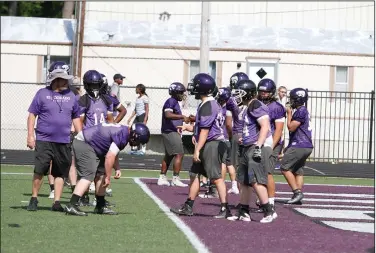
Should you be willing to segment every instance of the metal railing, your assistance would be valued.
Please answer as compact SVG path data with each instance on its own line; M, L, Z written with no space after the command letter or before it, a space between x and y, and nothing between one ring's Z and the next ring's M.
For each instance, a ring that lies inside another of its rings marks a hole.
M374 133L375 129L374 120L374 102L375 96L374 92L341 92L319 91L309 91L309 98L307 106L311 116L312 137L315 147L309 161L340 163L348 162L353 163L374 163ZM1 97L1 124L2 134L1 149L7 149L26 150L26 127L27 111L34 95L45 84L27 83L16 83L2 82ZM146 87L150 102L150 109L148 125L152 134L160 134L162 108L165 101L169 96L167 87ZM130 101L131 105L126 116L121 123L125 125L134 107L134 103L136 98L135 87L121 86L120 93L121 102ZM195 114L198 102L190 96L182 105L183 114ZM284 136L288 142L288 131L285 129Z

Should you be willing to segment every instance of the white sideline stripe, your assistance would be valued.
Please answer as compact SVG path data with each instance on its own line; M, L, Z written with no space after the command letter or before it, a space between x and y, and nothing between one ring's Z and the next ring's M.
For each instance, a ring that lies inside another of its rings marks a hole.
M190 242L198 252L203 253L208 253L210 252L207 247L203 244L196 234L177 216L171 212L170 211L166 204L151 191L146 184L143 183L140 179L141 178L133 178L134 182L139 185L142 190L152 199L167 216L168 218L172 220L175 224L185 235Z
M320 193L308 192L304 192L304 195L309 196L333 196L342 197L355 198L359 198L374 199L375 197L374 195L368 194L354 194L336 193ZM276 192L276 194L287 195L292 195L292 193L290 192Z
M341 208L358 209L370 209L374 210L374 207L372 206L359 206L343 205L334 205L314 204L303 204L302 207L317 207L334 208Z
M307 198L302 199L305 201L311 202L309 201L316 202L331 202L335 203L339 202L350 203L360 203L369 204L373 204L375 203L374 200L366 200L348 199L331 199ZM275 198L275 200L289 200L292 198Z
M339 229L343 230L360 232L367 233L375 233L375 230L374 223L358 222L353 222L345 221L347 222L339 221L320 221L323 223L329 226Z
M314 171L322 175L326 175L326 174L318 170L311 167L305 166L304 169L309 169Z
M358 210L342 210L344 209L334 211L329 209L317 209L299 208L295 208L295 210L301 213L310 217L319 218L323 219L328 218L356 220L360 219L361 220L373 220L375 219L365 214L364 211Z
M353 187L370 188L374 188L374 186L353 185L346 185L326 184L320 184L308 183L304 183L304 185L310 186L323 186L342 187ZM1 172L1 175L33 175L33 173L27 173L7 172ZM156 180L160 177L122 177L120 178L129 179L136 179L134 178L147 179ZM275 184L279 184L286 185L288 184L284 182L275 182ZM151 170L143 170L141 169L137 171L155 171L157 174L158 172L159 171ZM187 181L190 179L180 179L183 181ZM226 182L230 183L231 182L230 180L226 180ZM122 169L122 171L127 171L127 169ZM353 180L359 180L357 177L357 179L351 178ZM337 179L340 177L332 177ZM371 180L369 179L361 179L364 180Z

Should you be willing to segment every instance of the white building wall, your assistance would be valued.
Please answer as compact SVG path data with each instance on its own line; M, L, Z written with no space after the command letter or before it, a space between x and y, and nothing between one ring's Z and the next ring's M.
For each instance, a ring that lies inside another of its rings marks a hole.
M217 24L236 25L244 25L258 27L308 28L315 28L331 30L347 30L354 31L359 30L370 31L374 30L374 2L328 2L324 1L308 2L266 2L211 2L211 23ZM159 14L166 11L171 14L170 18L168 22L173 23L196 24L200 24L201 2L102 2L90 1L86 3L87 19L102 21L112 20L145 21L154 22L159 21Z

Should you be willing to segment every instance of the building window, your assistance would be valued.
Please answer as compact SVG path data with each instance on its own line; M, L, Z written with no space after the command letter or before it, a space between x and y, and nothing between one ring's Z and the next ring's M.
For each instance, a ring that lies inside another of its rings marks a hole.
M70 73L74 72L72 70L71 62L71 57L69 56L50 56L50 64L54 63L52 62L61 61L66 62L70 67ZM43 66L41 71L42 71L41 75L42 83L46 83L47 71L49 67L48 65L47 67L47 56L44 56L43 62Z
M348 79L349 81L348 74L348 67L344 67L340 66L342 67L336 67L335 75L334 90L334 91L347 92L348 90Z
M192 60L190 61L189 74L189 83L194 77L194 76L200 73L200 61L196 60ZM197 107L200 102L200 101L195 99L194 96L188 96L187 101L187 106L190 107ZM209 73L216 81L216 62L212 61L210 61L209 64Z

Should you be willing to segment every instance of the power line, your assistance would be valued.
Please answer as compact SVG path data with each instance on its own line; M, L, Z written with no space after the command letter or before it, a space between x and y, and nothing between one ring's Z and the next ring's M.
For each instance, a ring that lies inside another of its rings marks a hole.
M212 12L211 15L247 15L268 14L273 14L294 13L312 12L319 11L331 11L335 10L352 9L356 9L370 7L374 7L374 5L360 5L358 6L345 7L327 8L312 9L298 10L276 11L269 11L247 12L248 13L240 12L228 12L218 13ZM123 12L119 11L101 10L87 10L87 12L111 13L123 14L140 15L159 15L162 13L146 12ZM179 16L198 16L202 14L200 13L170 13L168 14Z

